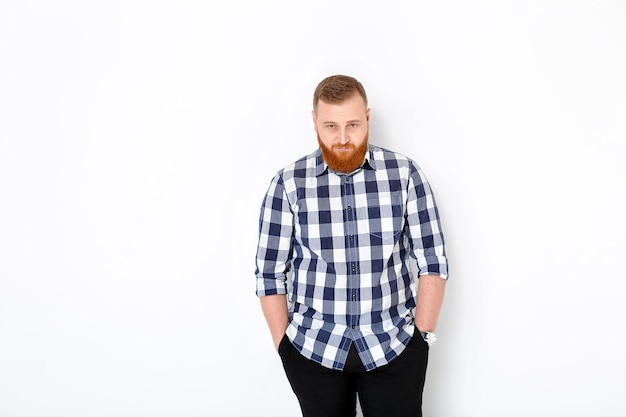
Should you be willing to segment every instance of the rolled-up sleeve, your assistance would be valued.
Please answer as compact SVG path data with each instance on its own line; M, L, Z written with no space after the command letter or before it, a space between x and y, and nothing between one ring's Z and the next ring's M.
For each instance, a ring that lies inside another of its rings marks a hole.
M292 254L293 216L289 202L286 195L281 173L278 173L272 180L262 204L259 221L259 236L256 260L256 293L258 297L277 294L287 294L286 284L287 274L291 267Z
M448 279L448 264L444 239L437 207L430 185L420 168L412 164L407 200L407 218L411 255L417 260L418 276L425 275L438 275L444 279Z

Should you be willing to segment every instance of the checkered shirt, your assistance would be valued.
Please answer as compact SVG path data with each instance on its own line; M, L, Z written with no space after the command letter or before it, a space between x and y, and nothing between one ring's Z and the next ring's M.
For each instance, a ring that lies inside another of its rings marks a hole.
M342 370L351 344L355 346L367 371L388 363L400 354L409 342L414 332L414 314L416 305L415 274L410 262L415 262L417 275L432 274L447 278L447 261L443 236L435 200L427 180L418 165L407 157L370 144L363 166L348 175L335 172L324 163L320 149L279 171L272 180L261 207L256 265L256 292L259 297L276 294L288 294L289 324L285 334L303 356L328 368Z

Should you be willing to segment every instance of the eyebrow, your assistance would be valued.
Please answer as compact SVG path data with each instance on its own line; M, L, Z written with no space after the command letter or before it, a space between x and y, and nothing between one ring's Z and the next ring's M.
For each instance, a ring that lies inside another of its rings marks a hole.
M356 120L352 120L346 121L346 124L357 123L361 123L365 120L359 119L354 119ZM339 124L338 122L330 121L325 121L321 123L324 124L334 124L338 125Z

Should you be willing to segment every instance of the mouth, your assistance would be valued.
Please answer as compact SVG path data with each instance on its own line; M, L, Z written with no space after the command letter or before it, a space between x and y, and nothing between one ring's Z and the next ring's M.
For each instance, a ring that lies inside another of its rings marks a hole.
M351 146L336 146L332 149L338 152L348 152L353 150L353 147Z

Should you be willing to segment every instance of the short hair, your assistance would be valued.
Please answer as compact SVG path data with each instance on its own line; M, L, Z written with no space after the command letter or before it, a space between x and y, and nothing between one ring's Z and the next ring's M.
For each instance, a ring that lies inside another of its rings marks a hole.
M357 92L362 97L366 107L368 103L365 89L359 81L352 77L344 75L333 75L322 80L315 89L313 101L313 108L316 113L319 100L326 103L335 104L341 103L350 98Z

